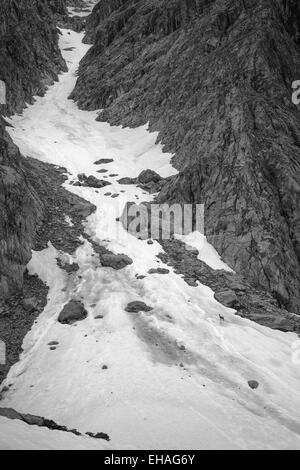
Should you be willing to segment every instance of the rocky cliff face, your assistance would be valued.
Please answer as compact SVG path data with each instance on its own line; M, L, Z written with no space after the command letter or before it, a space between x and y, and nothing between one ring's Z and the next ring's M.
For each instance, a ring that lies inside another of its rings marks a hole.
M22 160L23 158L2 126L0 124L0 298L7 296L10 293L19 290L22 286L24 269L31 256L31 249L32 241L37 227L41 220L43 205L31 185L27 182L26 173L23 167Z
M136 126L150 122L150 128L158 131L166 150L175 153L174 164L179 170L179 175L169 179L158 198L160 202L170 201L205 203L206 234L227 263L238 272L246 276L253 284L271 292L282 306L300 314L300 111L291 101L291 83L300 78L299 32L300 8L296 0L123 0L100 0L88 21L87 40L94 40L95 44L81 63L78 82L72 96L82 108L91 110L103 108L99 118L117 124Z
M66 0L48 0L48 3L51 10L54 14L65 16L68 14L66 4Z
M0 114L8 114L21 111L25 104L32 101L32 95L42 95L49 84L56 80L58 72L66 67L58 48L58 33L53 18L53 14L46 0L20 0L16 2L12 0L2 0L0 7L0 80L5 81L7 92L7 105L1 105ZM21 288L23 281L23 272L31 256L32 241L37 228L41 222L43 210L43 204L36 192L28 181L27 171L23 158L5 130L4 121L0 116L0 299ZM50 3L52 8L63 7L63 1L54 0Z
M3 0L0 5L0 79L6 83L7 89L7 113L18 112L22 110L26 103L32 102L32 96L43 94L48 86L56 80L58 72L66 68L58 47L58 31L53 20L53 12L49 7L48 1L42 0L22 0L18 2L11 0ZM53 9L59 10L58 6L64 3L52 0L51 5Z

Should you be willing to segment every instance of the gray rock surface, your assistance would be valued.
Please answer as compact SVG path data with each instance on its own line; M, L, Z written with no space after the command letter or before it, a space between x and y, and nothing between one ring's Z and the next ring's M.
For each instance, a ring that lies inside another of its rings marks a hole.
M291 83L300 77L299 27L300 19L299 1L291 0L214 0L208 1L186 0L173 0L166 2L159 0L102 0L95 8L87 23L87 40L96 42L81 63L78 81L72 96L83 109L103 109L98 120L107 120L113 125L138 126L149 122L151 131L159 131L158 140L164 144L164 149L176 154L173 161L180 173L164 183L158 202L204 203L207 237L229 265L255 285L271 293L281 305L293 312L300 312L300 115L300 111L291 101Z
M126 255L122 254L116 254L111 253L107 254L103 254L101 257L101 262L102 266L106 267L110 267L116 270L120 270L133 263L132 259Z
M102 158L94 162L95 165L99 165L106 164L113 162L113 159L106 158Z
M0 122L0 298L9 296L7 295L18 290L22 287L24 270L31 257L31 248L36 231L41 223L44 207L42 202L38 195L32 186L27 180L22 158L17 148L13 143Z
M21 111L26 103L32 103L33 95L42 95L50 84L57 80L58 74L61 70L66 70L66 66L58 47L58 31L56 27L52 8L63 8L62 2L58 0L52 0L51 9L47 3L41 0L11 2L10 0L1 0L0 5L0 79L6 83L6 105L0 105L0 114L8 114ZM43 202L28 180L24 162L18 150L4 129L5 122L0 115L0 298L18 290L22 287L24 270L31 257L31 248L35 234L41 223L44 209Z
M71 300L65 305L63 309L60 313L58 317L58 322L64 324L72 324L78 321L80 321L84 320L87 316L87 312L82 302L75 300Z
M140 301L135 301L130 303L129 303L125 309L125 311L129 313L148 312L152 311L153 309L145 304L144 302Z
M7 107L2 110L8 114L21 111L27 103L32 103L34 94L40 96L45 92L47 87L55 81L59 72L67 69L58 47L58 31L55 24L54 11L59 11L63 6L63 2L58 0L51 0L50 4L42 0L19 0L15 2L8 0L1 0L0 7L0 79L6 83L7 93Z
M71 433L77 436L81 436L81 433L75 429L70 429L64 426L58 424L54 421L40 416L29 414L20 413L15 410L11 408L0 408L0 416L13 420L18 420L22 421L31 426L46 427L51 430L61 431ZM110 440L109 436L105 433L92 433L88 432L85 434L90 437L98 439Z
M25 298L23 301L23 306L26 311L32 311L37 309L38 305L38 300L36 297L33 297L29 298Z
M148 271L149 274L167 274L171 271L165 268L153 268Z
M222 304L228 307L233 308L237 307L238 305L238 299L234 291L229 289L229 290L218 292L214 294L215 299Z
M259 387L259 383L255 380L251 380L247 382L249 383L248 384L250 388L255 390L256 389Z
M162 180L161 176L154 171L149 169L142 171L139 175L137 179L138 182L142 184L155 183L156 183Z
M81 186L85 186L93 188L102 188L111 184L111 183L107 181L101 180L91 175L92 176L87 176L84 174L79 174L78 177L79 181Z

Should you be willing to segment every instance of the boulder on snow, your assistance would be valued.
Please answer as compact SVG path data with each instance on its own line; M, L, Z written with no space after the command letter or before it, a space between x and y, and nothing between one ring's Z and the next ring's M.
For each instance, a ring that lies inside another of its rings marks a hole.
M119 179L118 182L119 184L126 185L136 184L137 182L137 178L124 177L124 178Z
M108 441L110 441L110 438L108 434L100 432L100 433L85 432L87 433L85 434L95 439L102 439Z
M149 169L142 171L137 178L126 177L122 178L117 182L120 184L127 185L136 184L140 183L142 185L146 185L150 183L157 183L161 181L162 177L154 171Z
M151 307L147 306L144 302L140 301L132 301L134 302L130 302L125 309L126 312L133 313L137 313L141 311L146 312L152 311L154 309Z
M112 184L109 182L104 180L100 180L94 176L87 176L84 174L79 174L78 177L78 179L82 187L83 186L95 188L102 188L106 186Z
M142 171L137 178L137 181L142 184L147 184L152 182L156 183L162 180L162 177L154 171L149 169Z
M84 306L81 301L74 300L70 300L69 303L65 305L63 309L60 313L57 321L63 324L72 324L78 321L84 320L87 316L87 312L84 307Z
M107 164L112 162L115 160L107 158L103 158L101 159L100 159L94 162L95 165Z
M170 271L168 269L164 268L152 268L147 272L150 274L168 274Z
M133 263L133 261L131 258L124 254L115 254L111 253L109 254L105 254L101 256L101 262L102 266L106 267L110 267L116 270L120 270Z
M258 382L255 380L251 380L247 382L249 383L248 384L251 389L257 389L259 386L259 382Z

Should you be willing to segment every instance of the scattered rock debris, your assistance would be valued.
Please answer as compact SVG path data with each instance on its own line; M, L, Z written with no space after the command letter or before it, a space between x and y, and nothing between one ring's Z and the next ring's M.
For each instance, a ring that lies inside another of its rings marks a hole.
M124 254L116 254L110 253L112 254L106 254L102 255L101 260L101 262L102 266L106 267L110 267L116 270L120 270L133 263L133 261L131 258Z

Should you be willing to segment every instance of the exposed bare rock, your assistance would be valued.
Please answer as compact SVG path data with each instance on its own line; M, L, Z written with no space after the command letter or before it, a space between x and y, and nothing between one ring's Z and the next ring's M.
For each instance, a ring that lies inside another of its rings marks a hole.
M78 216L84 218L88 217L88 216L97 208L90 203L86 202L81 202L76 204L74 204L70 210L70 214L74 216Z
M126 312L131 313L145 312L149 312L153 310L153 308L146 305L144 302L140 301L136 301L129 303L125 309Z
M106 164L113 162L113 159L106 158L102 158L94 162L95 165L99 165Z
M118 181L119 184L126 185L136 184L137 182L137 178L125 177L124 177L119 180Z
M120 270L133 263L132 259L126 255L122 254L115 254L111 253L109 254L105 254L101 256L101 262L102 266L106 267L110 267L116 270Z
M144 184L153 183L151 182L156 183L162 180L162 177L154 171L149 169L142 171L139 175L137 179L139 183Z
M82 302L75 300L71 300L65 305L63 309L60 313L58 317L58 322L64 324L72 324L78 321L84 320L87 316L87 311L86 311Z
M215 299L219 302L228 307L233 308L238 307L239 305L238 299L234 291L229 289L230 290L222 291L218 292L214 294Z
M54 19L53 12L46 1L38 0L19 0L15 2L8 0L1 0L0 7L0 79L6 83L7 93L7 107L2 111L9 114L15 111L20 112L27 103L32 103L34 95L42 95L48 86L56 80L59 72L67 69L58 47L58 32ZM54 9L58 4L58 0L52 0L51 4Z
M236 315L246 318L273 329L277 329L286 332L291 331L299 334L300 330L300 319L299 315L289 312L280 306L277 300L269 293L260 288L254 286L244 277L236 273L222 270L215 270L199 259L197 250L187 250L184 244L178 240L158 240L165 251L157 257L166 264L174 268L175 273L183 275L185 282L192 286L197 287L199 282L210 287L214 293L215 299L224 305L236 310Z
M68 14L66 4L66 0L48 0L48 3L51 10L54 14L62 16L67 16Z
M67 69L58 47L58 32L54 21L53 12L45 1L38 0L13 2L9 0L1 0L0 5L0 79L6 83L6 105L0 105L0 114L9 114L13 112L20 112L26 103L31 103L34 95L42 95L45 91L47 86L57 79L59 71ZM44 206L38 194L28 180L26 167L20 153L4 129L5 122L1 117L0 122L0 296L6 296L22 287L24 269L31 256L31 248L36 231L39 227L43 216ZM55 0L57 8L59 2Z
M15 410L11 408L0 408L0 416L10 419L14 420L18 420L22 421L31 426L46 427L51 430L55 430L60 431L71 433L77 436L81 436L81 433L75 429L70 429L65 426L60 425L53 421L46 418L30 414L26 414L20 413ZM106 433L94 433L88 432L85 434L93 438L99 439L103 439L107 441L111 440Z
M111 184L110 182L103 180L101 180L91 175L92 176L87 176L84 174L80 174L78 175L78 179L79 181L81 186L85 186L93 188L102 188Z
M22 158L17 148L12 142L8 135L0 123L0 297L7 297L9 293L17 291L22 287L24 270L31 257L31 248L36 231L41 222L44 206L36 192L27 180L22 165Z
M259 387L259 383L258 382L254 380L250 380L249 382L248 380L248 384L250 388L255 390L256 389Z
M136 126L150 122L150 130L157 131L165 150L175 154L173 162L180 172L163 185L158 202L205 203L205 222L208 238L229 265L256 285L273 294L281 305L295 312L300 312L300 110L291 102L291 83L300 77L299 29L300 7L296 0L159 0L100 0L87 22L87 40L96 42L81 63L77 85L72 95L81 107L90 110L103 109L98 118L115 125Z
M37 310L38 304L39 303L37 298L36 297L32 297L30 298L25 298L23 301L23 307L26 311L30 311Z
M167 274L171 271L165 268L152 268L147 272L150 274Z

